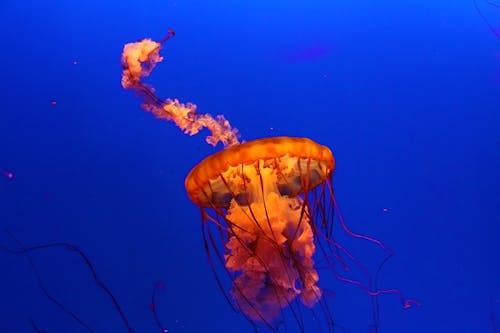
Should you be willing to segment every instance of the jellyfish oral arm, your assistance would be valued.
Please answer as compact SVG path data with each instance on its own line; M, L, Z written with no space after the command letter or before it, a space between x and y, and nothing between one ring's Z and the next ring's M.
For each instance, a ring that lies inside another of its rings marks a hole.
M198 114L196 110L196 105L192 103L182 103L176 99L171 99L161 100L155 93L154 88L149 85L143 83L142 80L150 75L152 71L163 58L160 54L161 46L174 35L173 31L169 31L168 36L158 43L150 39L146 39L133 43L129 43L124 46L121 63L123 68L122 77L122 87L136 92L143 100L142 107L153 114L158 118L174 122L185 134L194 135L200 132L203 128L207 128L211 133L206 139L208 143L214 146L221 142L225 147L234 145L239 143L239 137L238 130L231 127L230 122L221 115L213 117L209 114Z

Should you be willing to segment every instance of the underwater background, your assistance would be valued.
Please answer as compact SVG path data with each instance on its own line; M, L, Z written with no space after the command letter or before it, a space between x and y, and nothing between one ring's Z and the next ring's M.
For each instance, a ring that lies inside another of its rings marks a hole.
M9 254L4 248L21 249L13 234L25 247L52 242L70 242L85 252L102 280L110 288L136 332L159 332L149 306L154 285L161 280L165 285L157 294L156 311L168 332L253 332L251 324L229 307L216 284L203 247L199 209L187 199L183 182L189 170L205 157L221 149L205 143L206 132L191 137L140 109L140 99L122 88L120 59L123 45L147 37L160 40L170 28L177 33L162 49L163 60L148 79L160 97L195 103L200 113L223 114L246 140L279 135L308 137L333 149L337 165L334 176L336 196L351 229L379 238L397 253L380 272L379 287L396 287L422 304L405 310L395 295L380 296L379 332L500 332L500 2L494 1L201 1L2 1L0 7L2 82L0 116L0 288L0 333L33 332L89 332L45 296L26 256ZM87 266L76 253L58 247L31 252L31 257L48 292L98 332L128 332L110 299L95 283ZM373 319L370 298L357 287L337 282L331 301L332 318L349 332L368 332ZM345 244L374 269L383 257L376 247L359 246L354 240Z

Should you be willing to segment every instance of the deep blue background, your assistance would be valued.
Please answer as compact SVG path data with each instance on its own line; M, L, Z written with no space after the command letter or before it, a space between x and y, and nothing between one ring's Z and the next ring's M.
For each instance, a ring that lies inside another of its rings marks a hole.
M120 86L120 57L123 44L147 37L160 40L170 28L178 34L163 48L165 59L149 79L159 95L197 104L200 113L224 114L241 133L244 140L276 135L306 136L332 148L338 164L335 176L336 192L347 222L353 229L380 238L397 252L381 275L381 287L397 287L423 303L421 307L404 311L395 296L381 298L381 332L494 332L491 315L500 320L500 294L500 41L488 28L471 1L201 1L24 1L4 0L0 2L1 67L0 148L0 244L17 246L3 230L8 227L26 246L52 241L70 241L88 253L101 277L112 288L137 332L157 332L147 304L155 281L163 279L167 287L159 296L159 314L170 332L252 332L244 318L232 312L220 294L206 260L201 238L199 210L188 200L183 186L186 173L204 157L217 150L204 143L204 135L186 137L173 124L160 121L140 109L138 99ZM33 332L27 319L31 318L46 332L85 332L42 294L25 258L0 253L0 333ZM82 262L74 254L60 250L45 250L33 256L49 290L100 332L126 332L110 302L94 283ZM369 299L359 289L338 284L334 318L353 332L366 332L370 321ZM493 26L500 30L500 9L479 0L478 4ZM358 255L371 261L373 256L362 251ZM355 249L356 243L344 245Z

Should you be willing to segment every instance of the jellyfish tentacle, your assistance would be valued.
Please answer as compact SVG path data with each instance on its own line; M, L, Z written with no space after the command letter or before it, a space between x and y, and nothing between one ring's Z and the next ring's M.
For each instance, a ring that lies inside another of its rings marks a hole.
M26 247L14 236L12 232L7 231L9 235L13 238L20 247L20 250L14 250L0 245L0 250L15 255L22 255L26 256L37 279L39 287L48 299L55 304L69 316L77 322L89 332L94 332L94 330L77 315L69 309L53 296L51 294L46 287L36 266L29 253L45 249L54 248L63 248L69 251L77 253L89 269L94 281L100 289L102 289L112 302L128 332L132 333L135 331L126 316L118 301L107 285L101 280L90 259L83 251L73 244L65 242L55 242Z
M159 290L165 288L165 282L161 280L155 284L155 285L152 292L150 305L150 309L153 315L156 324L160 330L160 332L165 333L169 331L165 327L161 322L160 318L157 311L157 305L156 307L157 301L156 302L157 295Z

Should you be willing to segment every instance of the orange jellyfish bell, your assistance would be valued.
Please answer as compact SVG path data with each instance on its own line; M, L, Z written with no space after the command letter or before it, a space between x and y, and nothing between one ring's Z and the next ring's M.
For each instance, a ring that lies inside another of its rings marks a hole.
M268 191L289 196L307 192L326 180L334 170L335 164L331 150L327 147L316 143L308 138L282 137L274 137L255 140L230 147L208 157L191 170L185 181L185 186L190 199L200 207L227 207L233 198L240 202L243 198L259 200L251 187L258 182L249 178L249 173L253 168L256 176L266 176L264 183Z
M335 164L331 150L306 138L277 137L261 139L233 146L208 157L191 170L185 181L187 192L191 200L202 209L203 220L215 222L202 224L207 252L211 264L214 269L213 255L220 259L232 283L231 295L237 307L254 323L262 322L270 327L283 310L298 298L306 307L313 307L321 298L322 292L318 285L319 277L314 265L313 256L315 252L313 216L314 212L311 206L308 193L331 179ZM216 274L219 285L224 290L220 277ZM215 225L216 231L208 225Z

